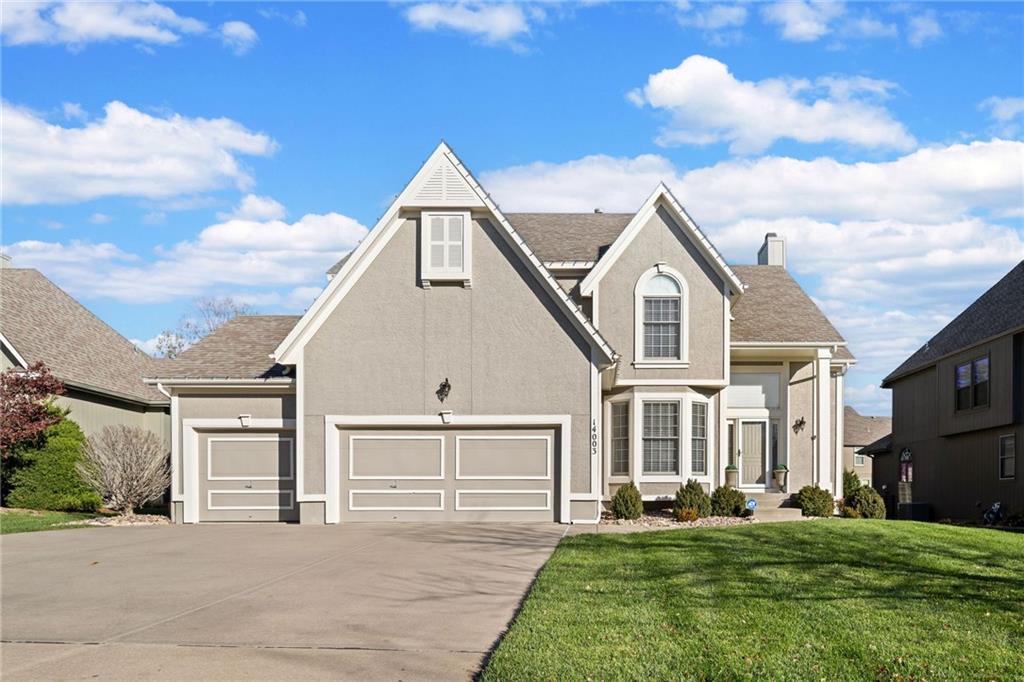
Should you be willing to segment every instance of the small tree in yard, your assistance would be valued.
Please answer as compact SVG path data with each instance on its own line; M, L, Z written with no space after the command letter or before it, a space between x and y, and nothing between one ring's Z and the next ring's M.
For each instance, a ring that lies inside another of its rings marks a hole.
M82 479L101 494L107 507L129 517L133 515L136 507L163 494L170 484L170 471L168 454L159 438L150 431L136 427L117 425L105 427L100 433L89 438L79 470Z
M861 488L862 484L856 472L852 470L845 470L843 473L843 498L850 498L857 490Z
M673 515L678 517L682 509L692 509L696 511L699 518L704 518L710 516L711 512L711 498L704 490L700 483L693 479L689 479L686 484L680 487L676 493L673 505Z
M48 428L61 420L62 413L51 408L52 398L63 394L65 390L61 381L52 375L41 361L29 366L26 370L11 368L0 373L0 458L7 460L16 446L36 439Z

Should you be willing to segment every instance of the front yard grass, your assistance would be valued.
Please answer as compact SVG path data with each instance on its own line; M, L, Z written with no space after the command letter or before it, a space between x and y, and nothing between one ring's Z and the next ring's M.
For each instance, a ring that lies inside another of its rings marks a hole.
M513 624L482 673L485 680L625 679L958 680L1019 680L1024 674L1024 535L990 530L906 522L833 519L618 535L583 535L565 538L541 573Z
M80 513L18 509L4 509L0 515L0 534L6 534L60 529L83 528L90 526L78 525L61 525L73 521L92 519L104 515L95 513Z

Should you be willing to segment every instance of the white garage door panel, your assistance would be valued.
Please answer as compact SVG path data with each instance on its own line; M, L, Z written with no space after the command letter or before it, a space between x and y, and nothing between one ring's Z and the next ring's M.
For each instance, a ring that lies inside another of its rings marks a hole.
M208 495L208 509L213 510L289 510L294 508L294 495L292 490L209 490Z
M444 490L350 490L349 495L349 511L444 511Z
M350 467L349 476L351 480L397 479L410 480L440 480L444 478L444 436L423 436L407 435L385 436L354 436L350 436Z
M544 511L551 510L551 491L501 490L456 490L456 511Z
M270 436L257 438L240 438L212 437L208 439L207 455L208 459L208 480L292 480L294 476L293 466L294 458L294 450L293 439Z
M492 435L456 436L456 479L499 480L505 479L528 480L547 480L551 478L551 453L552 445L550 436Z

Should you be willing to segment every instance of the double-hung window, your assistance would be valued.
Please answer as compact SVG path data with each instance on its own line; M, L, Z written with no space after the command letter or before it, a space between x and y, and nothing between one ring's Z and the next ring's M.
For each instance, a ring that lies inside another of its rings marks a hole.
M644 288L643 307L643 359L662 359L677 360L681 359L682 329L681 319L682 307L682 294L678 282L668 275L660 274L650 279Z
M629 423L629 402L620 401L611 403L611 476L628 476L630 468Z
M998 461L999 479L1015 479L1015 473L1016 458L1015 453L1015 434L1000 436L999 441Z
M653 475L679 475L680 418L678 401L652 402L645 402L643 404L643 430L642 434L643 452L643 473Z
M691 408L691 473L699 475L707 475L707 425L707 403L693 402Z
M986 356L956 365L954 377L955 385L955 403L957 411L989 406L989 357Z
M421 222L421 262L422 280L455 280L467 282L471 279L471 226L469 212L423 212Z

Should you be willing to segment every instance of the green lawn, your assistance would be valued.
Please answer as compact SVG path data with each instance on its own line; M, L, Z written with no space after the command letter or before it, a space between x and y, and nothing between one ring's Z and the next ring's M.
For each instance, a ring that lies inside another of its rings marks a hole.
M566 538L540 574L521 611L484 670L484 680L749 679L838 680L1019 680L1024 678L1024 535L990 530L904 522L830 519L824 520L618 535L583 535Z
M60 529L81 528L91 526L73 525L60 525L73 521L95 518L103 515L90 513L77 513L46 511L20 510L5 510L0 516L0 534L6 534Z

